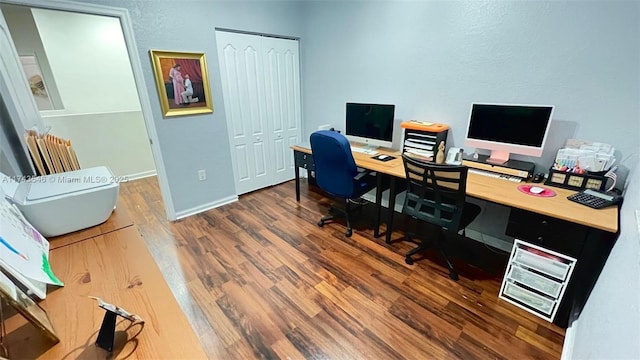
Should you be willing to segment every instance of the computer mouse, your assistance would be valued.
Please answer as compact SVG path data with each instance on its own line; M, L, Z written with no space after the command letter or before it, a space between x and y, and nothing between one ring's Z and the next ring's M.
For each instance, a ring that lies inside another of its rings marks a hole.
M383 160L389 157L388 155L380 155L379 154L378 159Z
M536 194L538 194L542 193L545 189L540 187L534 186L529 189L529 192Z

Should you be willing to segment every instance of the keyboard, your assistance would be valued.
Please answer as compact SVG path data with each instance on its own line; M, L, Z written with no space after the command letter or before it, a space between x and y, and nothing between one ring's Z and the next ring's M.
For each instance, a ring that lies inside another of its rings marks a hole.
M477 169L473 168L471 168L467 171L470 173L476 174L489 177L501 179L514 182L522 182L523 178L520 177L503 174L487 171Z
M378 152L375 150L359 147L354 147L351 147L351 151L354 152L358 153L362 153L370 155L376 155Z

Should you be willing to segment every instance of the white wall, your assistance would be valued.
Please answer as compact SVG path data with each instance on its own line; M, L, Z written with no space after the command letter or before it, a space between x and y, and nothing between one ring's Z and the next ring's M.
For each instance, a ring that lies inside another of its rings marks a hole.
M617 149L619 162L636 152L640 113L640 62L638 2L544 2L481 1L449 2L427 1L344 1L340 2L304 1L305 29L301 44L304 123L307 135L325 123L344 129L345 102L350 101L396 104L396 121L419 119L450 124L447 146L463 147L471 102L488 102L556 105L554 117L542 159L512 155L517 159L536 162L538 171L547 172L558 150L569 137L612 143ZM485 210L470 227L470 237L479 239L482 232L489 239L511 240L503 232L510 209L480 201ZM394 147L400 148L401 132L397 126L394 135ZM630 167L629 160L622 167ZM624 179L624 168L619 179Z
M21 7L7 7L12 12L5 15L11 20L12 34L21 34L13 37L17 49L31 49L44 55L49 64L65 109L41 112L43 124L50 126L52 134L71 140L82 168L104 165L108 166L115 175L135 177L155 174L155 167L120 24L118 19L84 14L38 9L31 10Z
M42 9L33 9L32 13L65 107L63 113L70 114L103 113L121 111L140 111L140 106L119 20L116 18Z
M52 116L43 118L45 124L52 124L55 135L67 139L72 139L72 143L80 164L84 168L108 165L115 176L125 176L131 179L155 175L155 166L151 152L143 117L142 111L123 111L118 112Z
M396 115L399 120L421 119L445 123L451 125L449 145L463 146L470 106L473 101L556 105L550 138L543 159L531 158L543 169L550 166L557 150L567 137L575 136L591 140L611 143L620 150L619 161L637 151L635 135L639 125L640 65L638 2L469 1L459 2L424 1L406 2L384 1L305 2L305 29L302 53L304 70L303 83L305 130L309 133L322 124L331 123L343 128L345 102L350 100L396 104Z
M579 318L566 333L572 338L573 345L565 348L571 359L640 359L640 228L640 212L637 216L635 212L640 210L640 162L637 162L630 178L630 182L621 211L620 228L620 235L596 284Z

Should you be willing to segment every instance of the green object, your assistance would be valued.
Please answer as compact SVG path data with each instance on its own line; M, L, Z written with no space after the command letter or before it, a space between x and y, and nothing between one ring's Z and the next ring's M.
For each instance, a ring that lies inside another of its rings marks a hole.
M43 253L42 256L42 269L47 275L52 282L56 285L60 286L64 286L64 284L54 275L47 257L45 253Z

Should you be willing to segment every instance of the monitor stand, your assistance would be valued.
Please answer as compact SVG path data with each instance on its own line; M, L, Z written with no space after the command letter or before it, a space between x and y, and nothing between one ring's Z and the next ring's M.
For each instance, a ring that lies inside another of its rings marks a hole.
M357 142L350 142L350 146L353 150L353 148L357 148L364 152L364 151L377 152L378 152L379 147L380 146L363 143Z
M510 159L506 163L500 164L493 164L489 162L489 156L487 155L475 154L478 156L464 156L463 165L481 170L485 170L527 178L533 176L535 169L535 164L531 162L522 161ZM516 169L516 172L512 171Z
M506 164L509 160L510 154L508 151L502 151L492 150L490 156L486 160L486 162L491 164L500 165Z
M379 146L375 145L367 144L363 146L360 147L363 149L369 150L371 151L375 151L377 152L379 148Z

